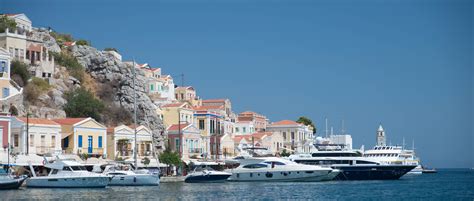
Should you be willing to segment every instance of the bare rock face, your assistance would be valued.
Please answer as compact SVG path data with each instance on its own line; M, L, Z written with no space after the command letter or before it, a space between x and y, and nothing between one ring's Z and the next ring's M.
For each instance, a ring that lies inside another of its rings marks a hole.
M133 113L134 109L134 95L136 92L137 118L137 123L149 127L153 132L154 145L158 148L158 152L164 150L164 141L163 143L165 129L161 120L156 112L156 106L149 97L145 91L146 87L144 72L140 69L136 68L135 91L133 85L133 68L130 66L118 60L111 55L88 46L73 46L71 49L72 54L77 58L78 62L84 66L93 79L101 83L105 83L112 82L117 83L117 92L112 98L114 103Z
M30 40L38 41L42 41L48 50L54 52L59 53L61 50L55 39L50 35L48 30L42 28L40 29L36 28L32 30L31 35L28 36Z

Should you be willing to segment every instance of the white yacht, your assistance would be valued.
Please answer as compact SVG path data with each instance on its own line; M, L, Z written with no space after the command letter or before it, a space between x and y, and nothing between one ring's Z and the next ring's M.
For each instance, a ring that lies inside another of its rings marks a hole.
M227 172L217 171L207 166L201 167L203 166L198 166L185 178L185 182L188 183L206 183L225 182L232 174Z
M104 175L113 177L108 186L158 186L160 181L159 174L151 174L148 170L142 169L138 170L134 170L130 165L118 164L110 164L106 166L103 172Z
M364 151L363 156L368 159L376 161L382 164L394 164L413 165L417 165L414 169L406 174L422 174L423 169L420 164L419 160L415 155L414 150L405 149L401 146L375 146L373 149Z
M85 167L81 164L75 161L69 160L57 160L52 163L48 163L43 166L50 169L49 175L45 176L36 176L35 170L31 169L34 176L26 180L26 186L34 188L103 188L107 186L112 178L112 177L87 171Z
M271 157L265 158L241 158L237 160L240 165L236 168L228 171L233 175L227 180L232 181L324 181L331 180L338 175L340 171L327 167L315 166L300 164L281 158Z

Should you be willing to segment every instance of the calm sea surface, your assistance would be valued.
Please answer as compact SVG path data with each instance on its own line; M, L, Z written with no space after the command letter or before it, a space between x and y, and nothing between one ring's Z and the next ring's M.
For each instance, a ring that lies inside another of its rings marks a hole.
M117 200L153 199L170 200L254 200L297 199L346 200L470 200L474 200L474 170L439 170L438 174L408 175L403 177L399 180L389 181L336 181L307 183L309 182L255 183L233 183L197 184L175 183L163 183L158 187L108 187L104 189L27 189L0 191L0 200L31 199L82 200L110 199Z

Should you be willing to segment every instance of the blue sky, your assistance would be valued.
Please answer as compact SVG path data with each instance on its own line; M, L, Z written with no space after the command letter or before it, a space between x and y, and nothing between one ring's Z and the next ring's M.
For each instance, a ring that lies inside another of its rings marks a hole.
M231 98L235 112L251 110L267 115L272 121L308 116L314 120L319 128L319 134L323 134L325 116L336 131L340 130L340 121L344 119L347 132L353 135L355 148L365 144L366 148L374 145L376 128L382 123L392 144L401 144L404 136L409 147L414 139L417 152L425 165L437 167L474 167L473 96L473 4L468 0L436 1L354 1L246 1L120 1L10 1L0 0L0 11L8 13L25 12L36 26L51 27L60 32L71 33L77 38L90 40L97 48L116 47L126 59L134 58L140 62L163 68L164 72L175 76L176 83L180 83L178 74L185 73L185 85L193 85L201 98Z

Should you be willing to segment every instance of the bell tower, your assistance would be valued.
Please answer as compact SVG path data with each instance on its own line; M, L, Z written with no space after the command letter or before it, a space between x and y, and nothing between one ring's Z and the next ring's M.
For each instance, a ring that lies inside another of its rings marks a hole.
M377 129L376 136L376 140L377 144L375 145L380 146L386 146L386 139L385 132L381 124L379 124L379 128Z

